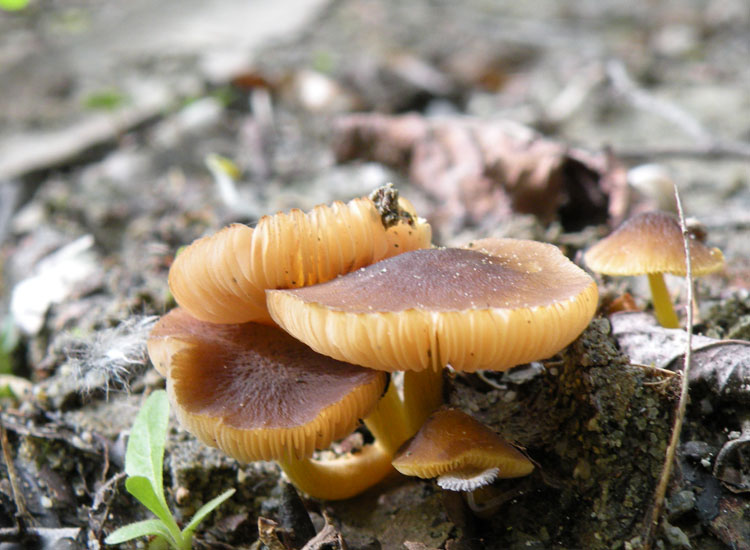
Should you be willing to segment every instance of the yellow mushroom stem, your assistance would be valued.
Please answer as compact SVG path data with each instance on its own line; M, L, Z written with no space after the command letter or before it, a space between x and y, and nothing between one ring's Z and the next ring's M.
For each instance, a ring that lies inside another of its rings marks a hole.
M375 439L388 454L393 455L396 451L413 433L409 433L409 425L406 420L404 407L399 396L396 385L391 381L385 394L380 400L373 411L363 421L366 426Z
M403 404L408 434L402 443L415 434L421 427L429 416L443 404L443 389L442 364L434 364L430 367L420 371L405 371L404 376L404 399Z
M334 460L324 460L287 458L277 461L292 483L302 491L313 497L325 500L340 500L353 497L378 483L393 470L391 463L394 453L404 442L415 434L430 414L442 405L442 371L435 368L430 368L420 371L406 371L404 378L404 400L400 399L396 385L392 383L373 412L364 419L365 424L375 439L374 443L366 445L361 451Z
M442 369L430 368L420 371L405 371L403 381L403 402L399 396L397 386L391 381L386 394L382 397L374 411L364 419L364 423L375 439L382 445L385 450L393 455L403 443L417 432L429 415L443 404L443 391Z
M413 436L422 426L428 417L443 404L443 379L442 375L445 364L440 353L440 343L436 332L431 339L431 344L428 351L429 361L429 367L420 371L406 371L404 375L404 408L408 426L409 437Z
M312 497L325 500L341 500L353 497L373 486L393 471L391 464L392 455L377 442L364 446L361 451L331 460L299 459L291 457L277 461L292 483L298 488Z
M487 519L495 515L501 507L504 504L513 498L519 496L519 491L517 487L509 490L493 484L476 488L476 489L463 493L466 503L474 514L479 518Z
M648 278L651 290L655 316L662 327L669 328L679 328L679 321L675 311L662 273L649 273Z

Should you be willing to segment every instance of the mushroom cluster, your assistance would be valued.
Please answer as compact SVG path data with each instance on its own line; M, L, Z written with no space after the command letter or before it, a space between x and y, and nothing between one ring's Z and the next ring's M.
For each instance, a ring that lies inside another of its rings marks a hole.
M437 248L417 250L387 259L325 283L297 289L268 291L267 303L272 317L283 329L318 352L340 360L383 371L405 370L402 421L399 425L406 431L397 437L402 442L416 432L429 414L442 403L442 368L449 364L456 371L506 370L516 365L549 357L571 343L586 327L596 309L598 297L596 284L589 276L569 260L554 245L517 239L483 239L462 248Z
M505 370L519 364L548 357L570 344L586 326L595 312L598 296L595 281L550 244L510 239L484 239L460 248L431 248L431 227L390 186L362 199L262 218L254 229L237 224L193 243L175 259L168 280L179 307L160 319L149 338L148 350L155 367L167 380L167 388L180 423L202 441L240 460L276 460L291 480L308 495L325 499L344 499L362 492L392 471L391 462L398 448L418 431L430 414L442 405L442 367L471 372L480 369ZM332 460L311 459L313 453L350 434L357 426L361 418L375 439L358 452ZM402 387L389 382L388 373L404 371Z

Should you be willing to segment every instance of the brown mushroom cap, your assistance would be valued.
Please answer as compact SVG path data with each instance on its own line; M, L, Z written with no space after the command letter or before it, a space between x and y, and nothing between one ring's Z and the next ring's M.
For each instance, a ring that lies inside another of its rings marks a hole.
M589 249L583 257L589 268L598 273L623 276L656 273L666 273L683 276L686 274L686 262L682 232L678 219L674 216L664 212L654 211L637 215L627 220L612 233ZM700 276L720 270L724 265L723 255L719 249L708 247L691 235L690 248L693 275Z
M243 461L309 457L315 448L326 448L332 441L346 436L356 427L358 419L364 417L373 409L385 388L386 376L382 373L340 362L318 354L277 328L258 324L213 324L195 320L184 309L178 308L161 318L149 339L149 352L155 363L163 362L159 372L166 373L171 400L182 425L207 445L218 447L231 456Z
M528 475L533 469L533 464L526 456L487 427L462 411L450 409L437 411L430 416L415 436L404 444L396 454L392 464L402 474L424 478L442 478L440 484L444 488L454 490L470 490L493 481L497 478L510 478Z
M254 229L240 224L234 224L211 236L198 239L177 256L169 274L169 285L178 303L198 319L216 323L242 323L251 321L270 322L265 303L264 289L293 288L319 283L390 256L430 245L431 229L427 223L417 218L410 203L404 199L398 199L398 207L383 213L370 198L359 198L345 204L340 202L318 206L307 214L295 208L291 212L262 217Z
M587 325L595 311L598 296L595 282L553 246L539 242L510 239L484 239L465 249L431 249L417 250L387 259L323 284L292 290L267 291L268 307L274 320L291 334L321 353L342 360L380 370L417 370L449 364L458 370L506 369L518 364L551 356L574 340Z

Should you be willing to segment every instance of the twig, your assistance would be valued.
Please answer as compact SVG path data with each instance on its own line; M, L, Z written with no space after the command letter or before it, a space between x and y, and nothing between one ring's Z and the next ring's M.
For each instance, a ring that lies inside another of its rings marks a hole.
M667 147L641 148L632 150L613 148L619 159L631 160L652 159L658 157L684 157L710 159L733 157L743 159L750 158L750 143L718 137L691 114L679 106L649 93L638 86L628 73L622 61L612 60L606 64L606 73L613 87L622 97L636 108L653 114L671 122L698 141L697 145L682 147Z
M674 104L650 94L637 86L628 73L623 62L619 60L611 60L606 65L606 72L614 88L629 102L635 107L659 116L681 128L685 133L702 142L709 143L713 141L711 133L697 120L685 110Z
M5 426L1 418L0 420L0 445L2 448L2 453L7 469L7 473L11 488L12 495L16 508L15 520L17 533L20 538L24 537L27 529L26 521L28 516L28 512L26 508L22 490L18 485L18 480L15 469Z
M127 475L125 472L119 472L100 485L98 489L96 490L91 508L92 511L96 512L101 505L106 505L108 510L108 492Z
M479 370L475 372L475 373L478 378L483 382L489 386L495 389L503 391L508 389L506 384L501 384L496 382L492 380L486 375L485 371Z
M548 124L560 124L570 118L584 106L593 93L606 80L601 64L597 63L593 66L587 67L580 71L577 78L572 78L568 83L546 106L543 113L544 121Z
M62 129L33 132L12 136L13 139L0 141L0 180L11 180L36 173L41 173L78 162L90 155L98 157L100 152L114 146L119 136L140 126L159 119L168 108L174 97L160 97L144 100L142 104L123 108L115 113L89 116L82 120Z
M747 446L750 442L750 417L745 416L741 420L741 433L736 439L727 441L723 446L715 458L713 472L714 477L720 480L725 487L731 491L737 493L746 492L748 488L748 483L744 482L741 477L740 480L728 479L725 475L726 462L733 453L740 459L740 464L743 464L741 447Z
M612 151L618 159L628 162L638 162L649 160L668 158L710 160L722 160L729 159L746 160L750 159L750 145L743 142L731 141L705 144L678 146L671 146L635 147L631 148L623 147L613 147Z
M687 407L689 386L689 376L692 359L692 348L694 296L692 268L690 249L690 238L678 189L675 183L674 188L676 202L680 224L682 230L686 261L687 309L686 334L687 332L686 346L680 396L670 441L666 451L665 459L661 477L655 490L651 517L646 527L645 546L646 550L650 549L654 530L659 522L669 480L671 476L676 450L680 440L681 431Z
M90 513L89 540L94 540L101 541L102 535L103 524L109 516L110 504L112 497L110 493L113 489L127 474L124 472L119 472L105 482L101 484L94 494L94 498L90 509Z

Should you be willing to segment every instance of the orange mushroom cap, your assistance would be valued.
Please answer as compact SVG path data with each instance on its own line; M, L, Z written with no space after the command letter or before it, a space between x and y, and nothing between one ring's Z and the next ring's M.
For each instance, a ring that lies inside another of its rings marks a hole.
M316 448L324 448L353 431L358 421L374 408L386 385L385 374L334 360L316 353L278 328L257 324L211 324L194 319L183 309L177 308L162 318L153 330L148 343L149 352L160 372L167 377L169 394L180 423L207 445L218 447L229 455L243 461L284 459L309 457Z
M534 468L533 463L522 453L484 425L460 410L449 409L435 412L426 421L418 433L398 450L392 464L402 474L424 478L438 478L438 484L447 490L469 491L490 483L498 478L510 478L528 475Z
M483 369L503 370L522 363L551 356L574 340L587 325L595 311L598 297L596 285L591 277L571 262L554 246L538 242L509 239L484 239L464 249L433 249L417 250L387 259L323 284L298 289L267 291L267 303L273 319L288 332L320 353L345 361L380 370L418 370L441 367L448 363L457 370L472 371Z
M377 202L368 198L355 199L347 203L335 202L329 206L320 204L307 214L297 209L261 218L255 228L234 224L211 236L198 239L177 256L169 272L169 286L178 303L199 320L218 323L270 322L265 303L264 289L293 288L323 282L363 266L406 251L429 246L431 237L430 225L418 218L409 202L399 198L394 190L388 188L377 197L391 199Z
M658 210L637 215L627 220L608 236L590 248L584 255L584 260L590 269L601 274L623 276L656 273L666 273L682 276L686 275L686 263L683 236L679 221L674 215ZM723 253L717 248L709 248L691 234L689 242L693 275L700 276L720 270L724 265Z

